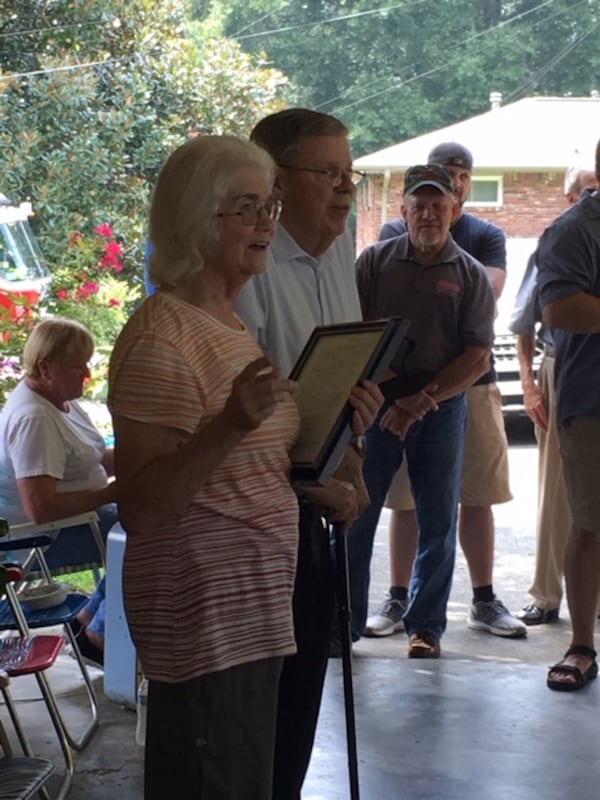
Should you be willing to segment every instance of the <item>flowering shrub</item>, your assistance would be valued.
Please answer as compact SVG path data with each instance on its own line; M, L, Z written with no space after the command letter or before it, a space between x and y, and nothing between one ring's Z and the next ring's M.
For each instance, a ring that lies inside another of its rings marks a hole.
M14 356L5 356L0 354L0 408L4 403L12 390L17 384L21 378L22 374L20 357Z
M39 316L38 308L30 304L22 297L8 295L4 298L8 301L6 305L0 301L0 409L9 394L22 377L21 360L21 354L26 341ZM17 314L14 309L18 309Z
M105 394L108 363L114 342L129 315L132 306L139 297L139 290L128 282L124 273L123 249L108 224L99 224L90 235L79 231L71 233L59 265L52 270L52 282L49 294L43 301L40 308L27 307L15 318L0 306L0 407L21 376L20 357L26 340L35 322L44 314L54 314L77 320L86 326L93 334L96 344L96 352L92 361L92 379L86 389L86 396L102 398Z
M46 311L77 320L87 326L94 335L98 349L111 348L128 315L127 306L138 298L138 290L130 286L123 276L123 248L114 235L112 228L107 224L101 224L94 228L91 236L79 231L72 232L60 263L54 270L50 296L46 301Z

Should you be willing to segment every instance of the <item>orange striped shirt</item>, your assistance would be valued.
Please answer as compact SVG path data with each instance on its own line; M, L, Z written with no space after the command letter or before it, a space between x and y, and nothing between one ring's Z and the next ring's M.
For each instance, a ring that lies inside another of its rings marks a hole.
M298 504L289 482L289 450L298 433L299 421L296 404L291 400L278 404L276 412L226 456L179 518L145 535L137 531L128 538L124 567L124 595L129 623L147 678L176 683L243 663L295 652L291 605L297 550ZM112 413L151 425L174 427L191 433L221 412L230 393L233 380L248 363L263 354L248 330L232 330L201 310L169 294L158 292L141 306L120 334L111 358L109 403Z

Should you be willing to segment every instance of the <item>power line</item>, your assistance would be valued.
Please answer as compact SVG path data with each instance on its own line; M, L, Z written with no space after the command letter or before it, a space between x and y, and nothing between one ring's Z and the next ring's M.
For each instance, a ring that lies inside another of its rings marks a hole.
M579 48L583 41L589 37L596 29L600 23L597 22L586 32L577 37L574 41L568 44L531 75L520 87L507 96L506 101L509 102L524 94L527 90L533 87L538 81L541 78L549 72L567 56L573 50Z
M552 4L556 0L545 0L540 5L508 20L504 20L493 27L474 34L453 47L449 48L451 53L454 51L462 51L465 46L471 44L474 40L487 35L547 5ZM398 84L376 92L358 101L342 106L343 109L368 101L386 92L395 90L422 77L426 77L437 71L447 68L450 62L446 62L426 71ZM320 103L316 109L320 109L344 97L345 95L341 94ZM381 83L378 77L367 84L365 88L372 85ZM580 0L581 3L587 0ZM408 71L413 67L408 67Z
M381 14L414 5L418 5L429 0L412 0L412 2L405 2L396 4L392 6L353 13L321 20L315 20L304 23L297 23L270 30L234 37L240 41L246 39L254 38L289 32L295 30L346 21L364 16L376 14Z
M0 74L0 81L10 81L15 79L50 74L50 73L71 71L88 68L100 65L105 65L111 63L119 63L123 59L113 58L108 58L102 60L73 65L68 65L20 73Z
M68 25L54 26L50 27L25 30L13 31L4 33L0 33L0 39L6 38L10 38L18 36L23 36L40 33L53 33L60 31L69 30L73 28L82 28L87 27L98 26L102 25L101 21L94 21L90 22L75 23Z
M241 34L245 31L254 26L262 22L269 17L270 17L277 13L279 9L274 9L260 17L256 20L253 20L237 32L231 35L233 39L239 39Z
M406 80L403 80L396 84L377 91L353 101L335 108L336 113L364 104L375 98L387 93L398 90L409 84L442 70L448 69L453 61L448 59L444 63L420 73ZM508 20L504 20L491 28L476 33L449 49L452 55L463 50L468 45L478 39L490 35L498 30L548 6L553 4L556 0L545 0L533 8L516 15ZM315 109L320 109L333 103L337 100L343 99L344 95L338 95L319 104ZM560 9L546 18L546 21L564 13L568 9ZM370 82L367 86L381 83L380 77ZM570 10L578 5L587 4L587 0L579 0Z

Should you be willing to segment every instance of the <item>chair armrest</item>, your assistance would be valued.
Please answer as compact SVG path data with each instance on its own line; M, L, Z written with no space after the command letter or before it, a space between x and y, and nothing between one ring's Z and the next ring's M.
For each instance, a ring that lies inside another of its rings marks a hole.
M21 567L15 564L8 565L3 565L4 573L1 577L0 583L0 587L4 593L6 587L6 583L19 583L25 581L25 575Z
M38 535L36 536L29 536L14 538L5 538L0 540L0 552L5 551L46 547L52 544L53 538L47 535ZM15 528L11 528L11 534L14 529Z
M9 685L10 681L8 674L3 670L0 670L0 689L4 689L5 688Z
M33 523L25 523L9 526L10 536L16 535L31 536L48 531L58 530L65 528L74 527L78 525L93 523L99 520L98 514L94 511L90 511L81 514L44 523L37 524Z

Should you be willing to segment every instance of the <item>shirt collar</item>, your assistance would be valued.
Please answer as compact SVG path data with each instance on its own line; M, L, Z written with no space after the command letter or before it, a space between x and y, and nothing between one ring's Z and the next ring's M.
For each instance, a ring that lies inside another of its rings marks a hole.
M279 224L276 235L271 246L274 259L277 262L296 260L307 260L312 264L316 265L319 261L302 249L293 238L281 224Z
M592 190L586 190L579 202L574 207L581 206L589 218L594 219L600 216L600 197L596 191Z
M454 261L457 254L457 246L450 233L447 242L443 249L436 258L434 264ZM411 254L410 240L408 232L397 239L398 254L401 259L414 261L418 263Z

